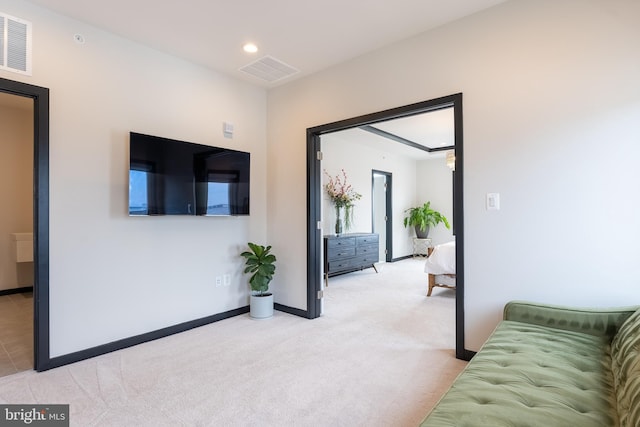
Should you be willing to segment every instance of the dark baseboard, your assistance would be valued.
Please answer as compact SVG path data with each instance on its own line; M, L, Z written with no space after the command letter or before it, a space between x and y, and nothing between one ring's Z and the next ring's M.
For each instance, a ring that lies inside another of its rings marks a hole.
M247 306L210 316L186 322L143 334L127 338L91 348L68 354L50 359L47 364L38 370L43 371L69 364L136 345L172 335L222 320L244 314L249 312L249 306Z
M308 318L310 318L308 311L283 305L278 303L274 303L274 309L283 312L301 317Z
M9 289L0 290L0 296L2 296L21 293L29 292L33 292L33 287L31 286L29 287L25 287Z
M462 359L462 360L469 361L475 356L477 352L466 349L464 349L464 353Z
M395 262L403 260L410 259L414 257L413 255L406 255L406 256L395 258L392 259L391 262Z

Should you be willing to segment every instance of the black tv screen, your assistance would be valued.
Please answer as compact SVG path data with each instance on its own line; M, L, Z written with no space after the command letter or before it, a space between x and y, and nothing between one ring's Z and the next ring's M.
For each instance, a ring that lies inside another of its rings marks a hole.
M250 153L130 132L129 203L129 215L134 216L161 215L197 215L206 216L249 215Z

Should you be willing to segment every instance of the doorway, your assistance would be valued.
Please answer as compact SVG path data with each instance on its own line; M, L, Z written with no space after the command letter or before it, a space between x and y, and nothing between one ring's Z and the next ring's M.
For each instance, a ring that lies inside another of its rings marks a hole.
M0 198L4 203L0 203L0 376L8 375L33 368L33 283L34 275L33 252L33 195L33 101L28 98L0 92L0 175Z
M456 174L453 209L455 221L457 275L456 276L456 357L468 361L474 353L465 349L464 331L464 237L463 192L463 158L462 93L444 97L340 121L307 129L307 208L308 212L307 235L307 317L314 318L321 316L322 298L322 279L321 257L322 251L321 202L321 135L395 119L453 107L454 121L454 146Z
M31 99L34 103L32 112L33 118L33 367L39 371L50 369L49 338L49 89L10 80L0 78L0 92L7 94Z
M387 262L391 262L393 258L392 248L393 250L393 229L391 225L393 220L392 209L392 174L387 172L372 170L372 231L379 235L379 259Z

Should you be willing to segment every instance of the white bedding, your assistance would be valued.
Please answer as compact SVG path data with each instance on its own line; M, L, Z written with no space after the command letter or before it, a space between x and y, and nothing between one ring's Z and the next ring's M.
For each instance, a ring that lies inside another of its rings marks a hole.
M433 251L426 261L424 269L425 273L436 275L447 274L456 274L456 258L455 241L435 246Z

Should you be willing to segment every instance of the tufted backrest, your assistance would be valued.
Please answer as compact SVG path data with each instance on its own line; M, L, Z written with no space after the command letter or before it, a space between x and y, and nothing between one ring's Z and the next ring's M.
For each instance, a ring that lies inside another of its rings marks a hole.
M625 321L614 338L611 345L612 369L614 380L620 425L624 427L640 426L640 310L638 310Z

